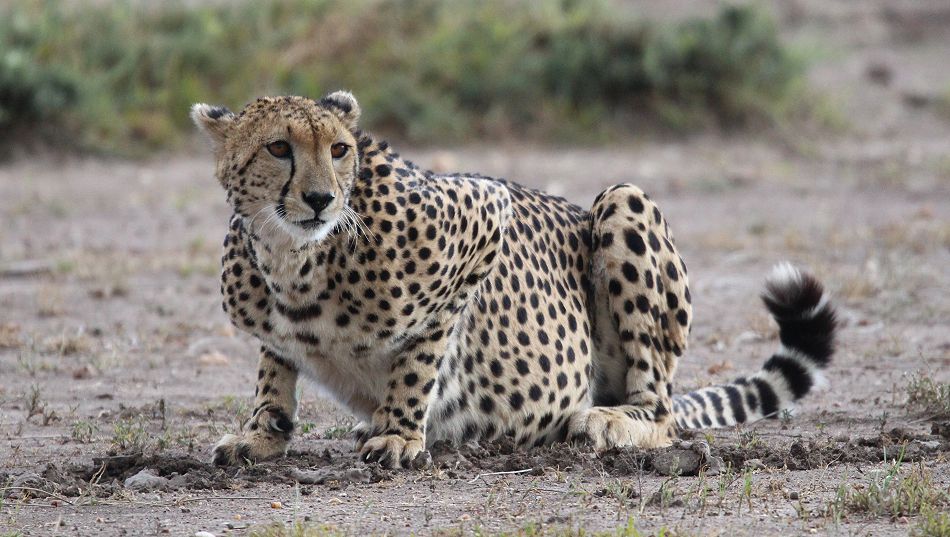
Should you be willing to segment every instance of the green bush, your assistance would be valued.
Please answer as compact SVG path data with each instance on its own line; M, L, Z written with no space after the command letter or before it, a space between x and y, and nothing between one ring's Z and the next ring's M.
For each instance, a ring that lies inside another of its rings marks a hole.
M191 102L208 101L238 106L260 94L293 93L314 96L342 87L354 91L363 104L366 126L415 142L462 141L485 137L527 136L539 139L594 140L627 134L645 121L681 130L716 123L729 126L778 119L801 80L802 67L779 40L767 16L750 7L723 7L715 17L656 26L613 11L606 2L488 0L476 3L447 0L247 0L235 3L71 3L37 0L14 0L0 8L0 129L43 137L59 134L79 147L131 153L175 145L190 128L186 112Z

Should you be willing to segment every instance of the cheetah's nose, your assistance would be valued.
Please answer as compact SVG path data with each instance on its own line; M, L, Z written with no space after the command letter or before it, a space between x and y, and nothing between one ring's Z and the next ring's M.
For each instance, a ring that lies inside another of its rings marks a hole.
M336 197L331 193L311 192L307 192L302 194L302 197L305 203L313 209L316 217L318 217L322 210L326 208L332 201Z

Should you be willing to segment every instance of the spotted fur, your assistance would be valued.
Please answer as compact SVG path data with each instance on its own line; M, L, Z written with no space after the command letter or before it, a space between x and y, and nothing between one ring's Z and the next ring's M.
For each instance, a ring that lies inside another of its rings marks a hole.
M222 465L283 454L292 434L296 409L295 384L301 372L362 420L356 445L365 458L390 466L404 465L435 440L464 441L508 436L524 447L568 439L590 442L597 448L669 445L679 428L723 426L771 416L808 393L833 352L834 312L816 279L782 265L768 282L763 299L779 324L782 347L757 373L728 384L674 397L673 382L678 359L685 351L693 315L686 268L660 209L634 185L617 185L598 195L589 211L554 196L506 181L473 175L439 175L419 169L384 143L357 129L360 107L350 93L338 92L317 101L299 97L261 98L236 115L223 108L196 104L191 115L215 146L216 172L234 212L224 246L222 285L224 308L234 324L262 341L254 414L239 435L226 435L214 449L214 461ZM278 140L291 144L291 157L267 149Z

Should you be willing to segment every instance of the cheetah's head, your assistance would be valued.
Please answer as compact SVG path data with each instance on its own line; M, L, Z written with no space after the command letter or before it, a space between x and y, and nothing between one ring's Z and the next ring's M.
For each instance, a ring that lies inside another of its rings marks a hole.
M318 101L302 97L263 97L249 104L238 115L225 108L197 103L191 109L192 120L214 145L217 177L227 192L228 201L256 233L285 233L299 243L319 241L355 216L349 205L350 190L357 175L358 162L356 133L360 110L357 100L349 92L337 91Z

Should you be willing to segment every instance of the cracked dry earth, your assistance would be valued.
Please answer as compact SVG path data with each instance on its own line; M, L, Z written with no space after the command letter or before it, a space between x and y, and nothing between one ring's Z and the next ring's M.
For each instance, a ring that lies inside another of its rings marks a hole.
M641 142L601 149L569 149L472 147L447 151L401 149L424 167L479 171L547 189L584 205L609 184L630 180L642 186L664 209L690 270L696 319L689 352L677 373L679 390L720 382L758 367L777 343L775 329L755 296L769 266L785 258L814 270L834 294L841 310L840 350L827 374L830 387L807 398L795 416L732 429L695 433L668 450L595 453L564 445L521 452L503 444L433 448L430 464L416 470L390 471L359 464L346 437L351 418L308 386L303 389L299 433L287 459L223 470L206 464L209 448L223 433L234 431L252 400L256 345L229 326L218 302L218 252L229 214L206 155L170 155L142 163L77 158L22 160L0 166L0 508L0 534L55 535L249 534L265 524L307 520L357 535L372 533L432 535L516 530L529 526L610 530L632 523L644 536L665 529L688 535L836 534L847 535L904 535L917 530L921 518L913 514L892 516L832 509L840 487L862 490L898 455L905 470L927 472L934 490L950 494L950 420L905 403L913 374L950 383L950 170L950 122L935 106L906 98L905 81L919 92L948 81L928 78L950 51L950 40L941 28L920 27L922 41L907 42L868 1L861 13L798 2L804 11L828 9L794 28L804 37L820 33L847 53L817 62L812 83L837 99L850 123L844 134L815 137L723 137L706 134L683 140ZM879 23L857 40L823 32L858 18ZM865 67L882 62L894 69L894 81L885 86L866 80Z

